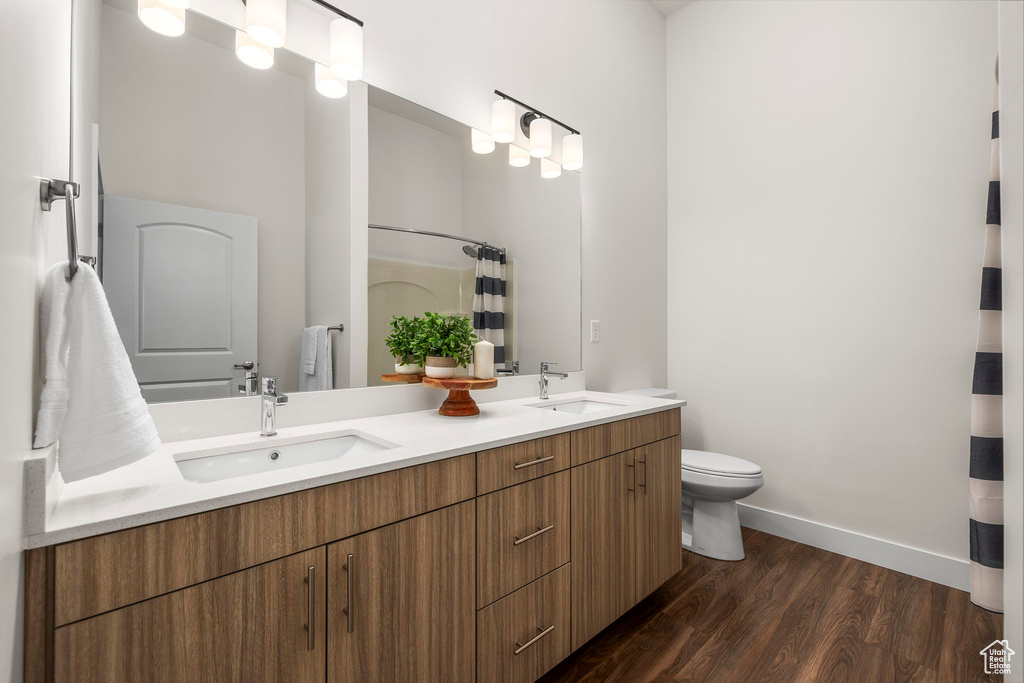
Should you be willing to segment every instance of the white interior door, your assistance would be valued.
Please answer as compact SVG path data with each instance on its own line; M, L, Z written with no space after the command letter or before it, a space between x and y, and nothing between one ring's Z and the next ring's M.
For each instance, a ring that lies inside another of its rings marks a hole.
M237 396L234 365L257 360L257 218L106 195L104 199L103 254L103 285L116 323L146 401L155 402Z

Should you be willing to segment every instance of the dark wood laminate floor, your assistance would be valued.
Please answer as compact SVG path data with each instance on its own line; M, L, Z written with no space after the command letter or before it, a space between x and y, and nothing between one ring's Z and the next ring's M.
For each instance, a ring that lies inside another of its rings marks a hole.
M931 681L942 683L1002 680L984 676L979 651L1002 634L1002 617L971 605L967 593L760 532L743 528L746 557L742 562L721 562L684 551L682 571L542 678L543 683L587 681L693 681L697 682L800 681L871 683L893 681Z

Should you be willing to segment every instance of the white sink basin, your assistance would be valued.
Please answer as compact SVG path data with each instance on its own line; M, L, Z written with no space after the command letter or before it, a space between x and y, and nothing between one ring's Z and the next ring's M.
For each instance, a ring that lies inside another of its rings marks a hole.
M612 403L586 399L577 399L558 403L544 404L532 404L530 407L540 408L557 412L564 412L576 414L585 414L603 411L624 406L625 404Z
M190 457L189 453L178 456L177 466L185 479L196 482L211 482L259 473L287 469L293 467L384 450L392 447L355 434L343 435L261 448Z

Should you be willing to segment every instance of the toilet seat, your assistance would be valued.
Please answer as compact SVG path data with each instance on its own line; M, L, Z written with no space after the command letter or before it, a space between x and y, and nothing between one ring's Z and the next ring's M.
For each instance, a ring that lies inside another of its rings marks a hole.
M683 449L681 455L681 466L683 470L697 473L730 478L756 478L762 476L762 470L758 465L736 457L723 454L705 451Z

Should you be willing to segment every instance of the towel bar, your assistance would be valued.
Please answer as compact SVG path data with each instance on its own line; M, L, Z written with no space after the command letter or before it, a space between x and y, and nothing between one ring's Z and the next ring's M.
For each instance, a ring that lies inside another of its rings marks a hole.
M68 279L72 279L77 272L79 261L94 265L97 257L79 257L78 252L77 229L74 199L80 196L80 184L69 181L49 179L40 180L40 206L43 211L51 211L53 201L64 200L66 203L66 214L69 272Z

